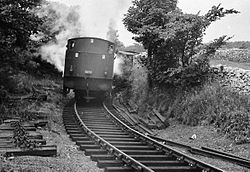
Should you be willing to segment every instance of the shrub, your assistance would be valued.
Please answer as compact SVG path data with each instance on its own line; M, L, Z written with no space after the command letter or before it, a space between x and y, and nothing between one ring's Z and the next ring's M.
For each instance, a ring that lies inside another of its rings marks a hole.
M114 90L115 94L117 92L124 91L125 89L129 89L130 85L130 82L127 77L123 76L124 75L119 75L115 74L113 78L113 85L115 86Z
M247 112L243 110L236 110L238 111L229 112L229 114L225 117L227 118L225 122L222 126L221 128L224 133L225 133L237 143L239 144L242 143L246 143L250 142L250 119L249 112Z
M246 143L250 142L250 99L248 96L240 95L239 93L230 91L226 88L220 86L220 84L216 82L207 83L203 86L194 88L191 90L184 90L173 88L167 88L163 90L156 89L151 91L147 96L141 94L143 87L138 86L139 94L132 94L137 96L137 103L142 101L142 104L146 104L159 110L162 115L168 118L173 118L178 120L183 124L194 126L199 125L214 125L218 130L226 134L226 136L234 140L238 144L242 143Z
M231 92L229 89L223 88L217 83L213 83L211 84L207 84L203 87L198 90L190 92L183 93L182 98L178 99L178 103L173 104L171 115L178 120L184 124L191 125L212 124L217 127L230 138L234 139L236 143L242 143L249 142L250 136L250 115L249 117L250 109L250 101L249 97L241 95L235 92Z
M208 57L204 56L200 56L193 60L193 62L189 65L184 67L180 67L175 69L164 72L163 76L161 77L162 81L160 82L163 82L168 85L170 84L171 85L176 87L180 87L185 89L189 89L194 87L196 86L203 85L208 78L210 78L210 69L208 59Z
M148 73L145 67L141 67L137 61L135 60L131 72L132 70L130 77L129 75L130 84L131 82L131 87L132 97L133 101L137 102L140 107L144 102L147 97L148 90L148 86L147 75Z
M6 86L4 87L8 88L8 91L12 93L26 93L31 91L32 89L32 82L31 77L24 73L19 73L14 75L13 75L8 78L8 81Z

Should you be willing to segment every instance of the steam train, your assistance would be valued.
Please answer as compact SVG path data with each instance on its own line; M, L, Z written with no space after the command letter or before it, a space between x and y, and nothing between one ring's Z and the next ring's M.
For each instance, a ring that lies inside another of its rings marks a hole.
M79 37L77 38L73 38L68 40L67 45L65 61L64 73L63 84L63 90L64 94L69 93L72 89L75 93L75 98L80 99L84 98L88 101L92 99L103 99L105 95L111 93L112 86L113 72L114 55L115 47L114 43L103 39L92 37Z

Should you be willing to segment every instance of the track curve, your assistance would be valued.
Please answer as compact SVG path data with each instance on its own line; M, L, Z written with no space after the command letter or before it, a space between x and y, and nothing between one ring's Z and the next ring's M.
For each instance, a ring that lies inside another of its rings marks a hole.
M222 170L200 161L150 138L140 133L124 123L111 113L114 109L109 109L105 104L97 103L84 103L80 102L76 103L72 101L64 108L63 115L63 120L67 132L73 141L84 151L87 156L90 156L93 161L97 161L97 167L104 168L105 172L123 172L127 171L156 172L163 172L167 171L174 172L184 172L188 171L201 172L209 171L217 172Z

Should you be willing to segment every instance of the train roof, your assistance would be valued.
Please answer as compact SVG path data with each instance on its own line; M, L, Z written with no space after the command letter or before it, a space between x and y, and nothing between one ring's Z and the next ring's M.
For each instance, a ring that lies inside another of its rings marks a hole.
M83 39L96 39L108 42L114 44L114 42L100 38L94 37L74 37L76 38L72 38L68 39L68 41L72 40Z

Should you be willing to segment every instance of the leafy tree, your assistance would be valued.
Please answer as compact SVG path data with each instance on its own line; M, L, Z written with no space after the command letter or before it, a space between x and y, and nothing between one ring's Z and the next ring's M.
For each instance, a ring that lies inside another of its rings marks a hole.
M149 72L149 84L152 85L152 81L158 84L164 82L167 78L166 74L169 68L188 67L192 62L195 55L204 53L207 55L216 52L208 47L216 47L208 45L207 47L202 45L202 39L205 31L210 24L228 14L237 13L239 12L233 9L227 10L219 6L214 6L204 15L202 16L198 14L184 14L181 10L177 8L177 0L134 0L133 5L129 9L123 20L127 29L136 35L134 39L144 45L144 47L148 52L148 57L143 59L142 60L142 64L146 66ZM228 37L223 36L213 43L217 48L224 44Z
M1 47L10 47L15 46L23 48L24 48L28 45L30 35L31 35L38 32L39 25L40 25L42 21L39 17L34 14L33 9L38 7L39 6L40 6L42 0L23 0L17 1L1 0L0 7L0 34L1 36L0 41Z
M165 22L166 17L165 17L167 13L172 11L177 8L176 7L177 3L177 0L134 0L133 2L133 6L130 7L127 14L125 15L124 22L125 27L131 32L139 36L135 36L134 39L139 42L143 44L144 48L148 50L148 55L151 56L153 55L153 51L158 48L157 47L156 43L161 40L159 38L159 33Z
M39 9L44 1L42 0L22 0L16 1L4 0L0 0L0 65L0 88L5 90L9 90L11 83L13 76L20 76L17 74L21 73L22 76L24 71L25 72L33 74L37 74L39 72L39 68L49 65L42 61L35 53L37 50L35 49L38 44L33 40L31 39L32 35L36 34L42 31L41 25L43 24L45 18L42 18L36 15L36 10ZM44 72L42 70L42 75ZM37 59L37 61L34 60Z
M17 1L1 0L0 7L0 53L1 59L0 57L0 62L3 67L0 72L7 70L11 70L11 68L16 69L25 65L25 61L29 60L30 52L28 52L29 47L31 42L30 37L33 34L38 33L39 27L42 23L42 19L37 16L34 12L34 9L38 8L42 2L42 0L23 0Z

